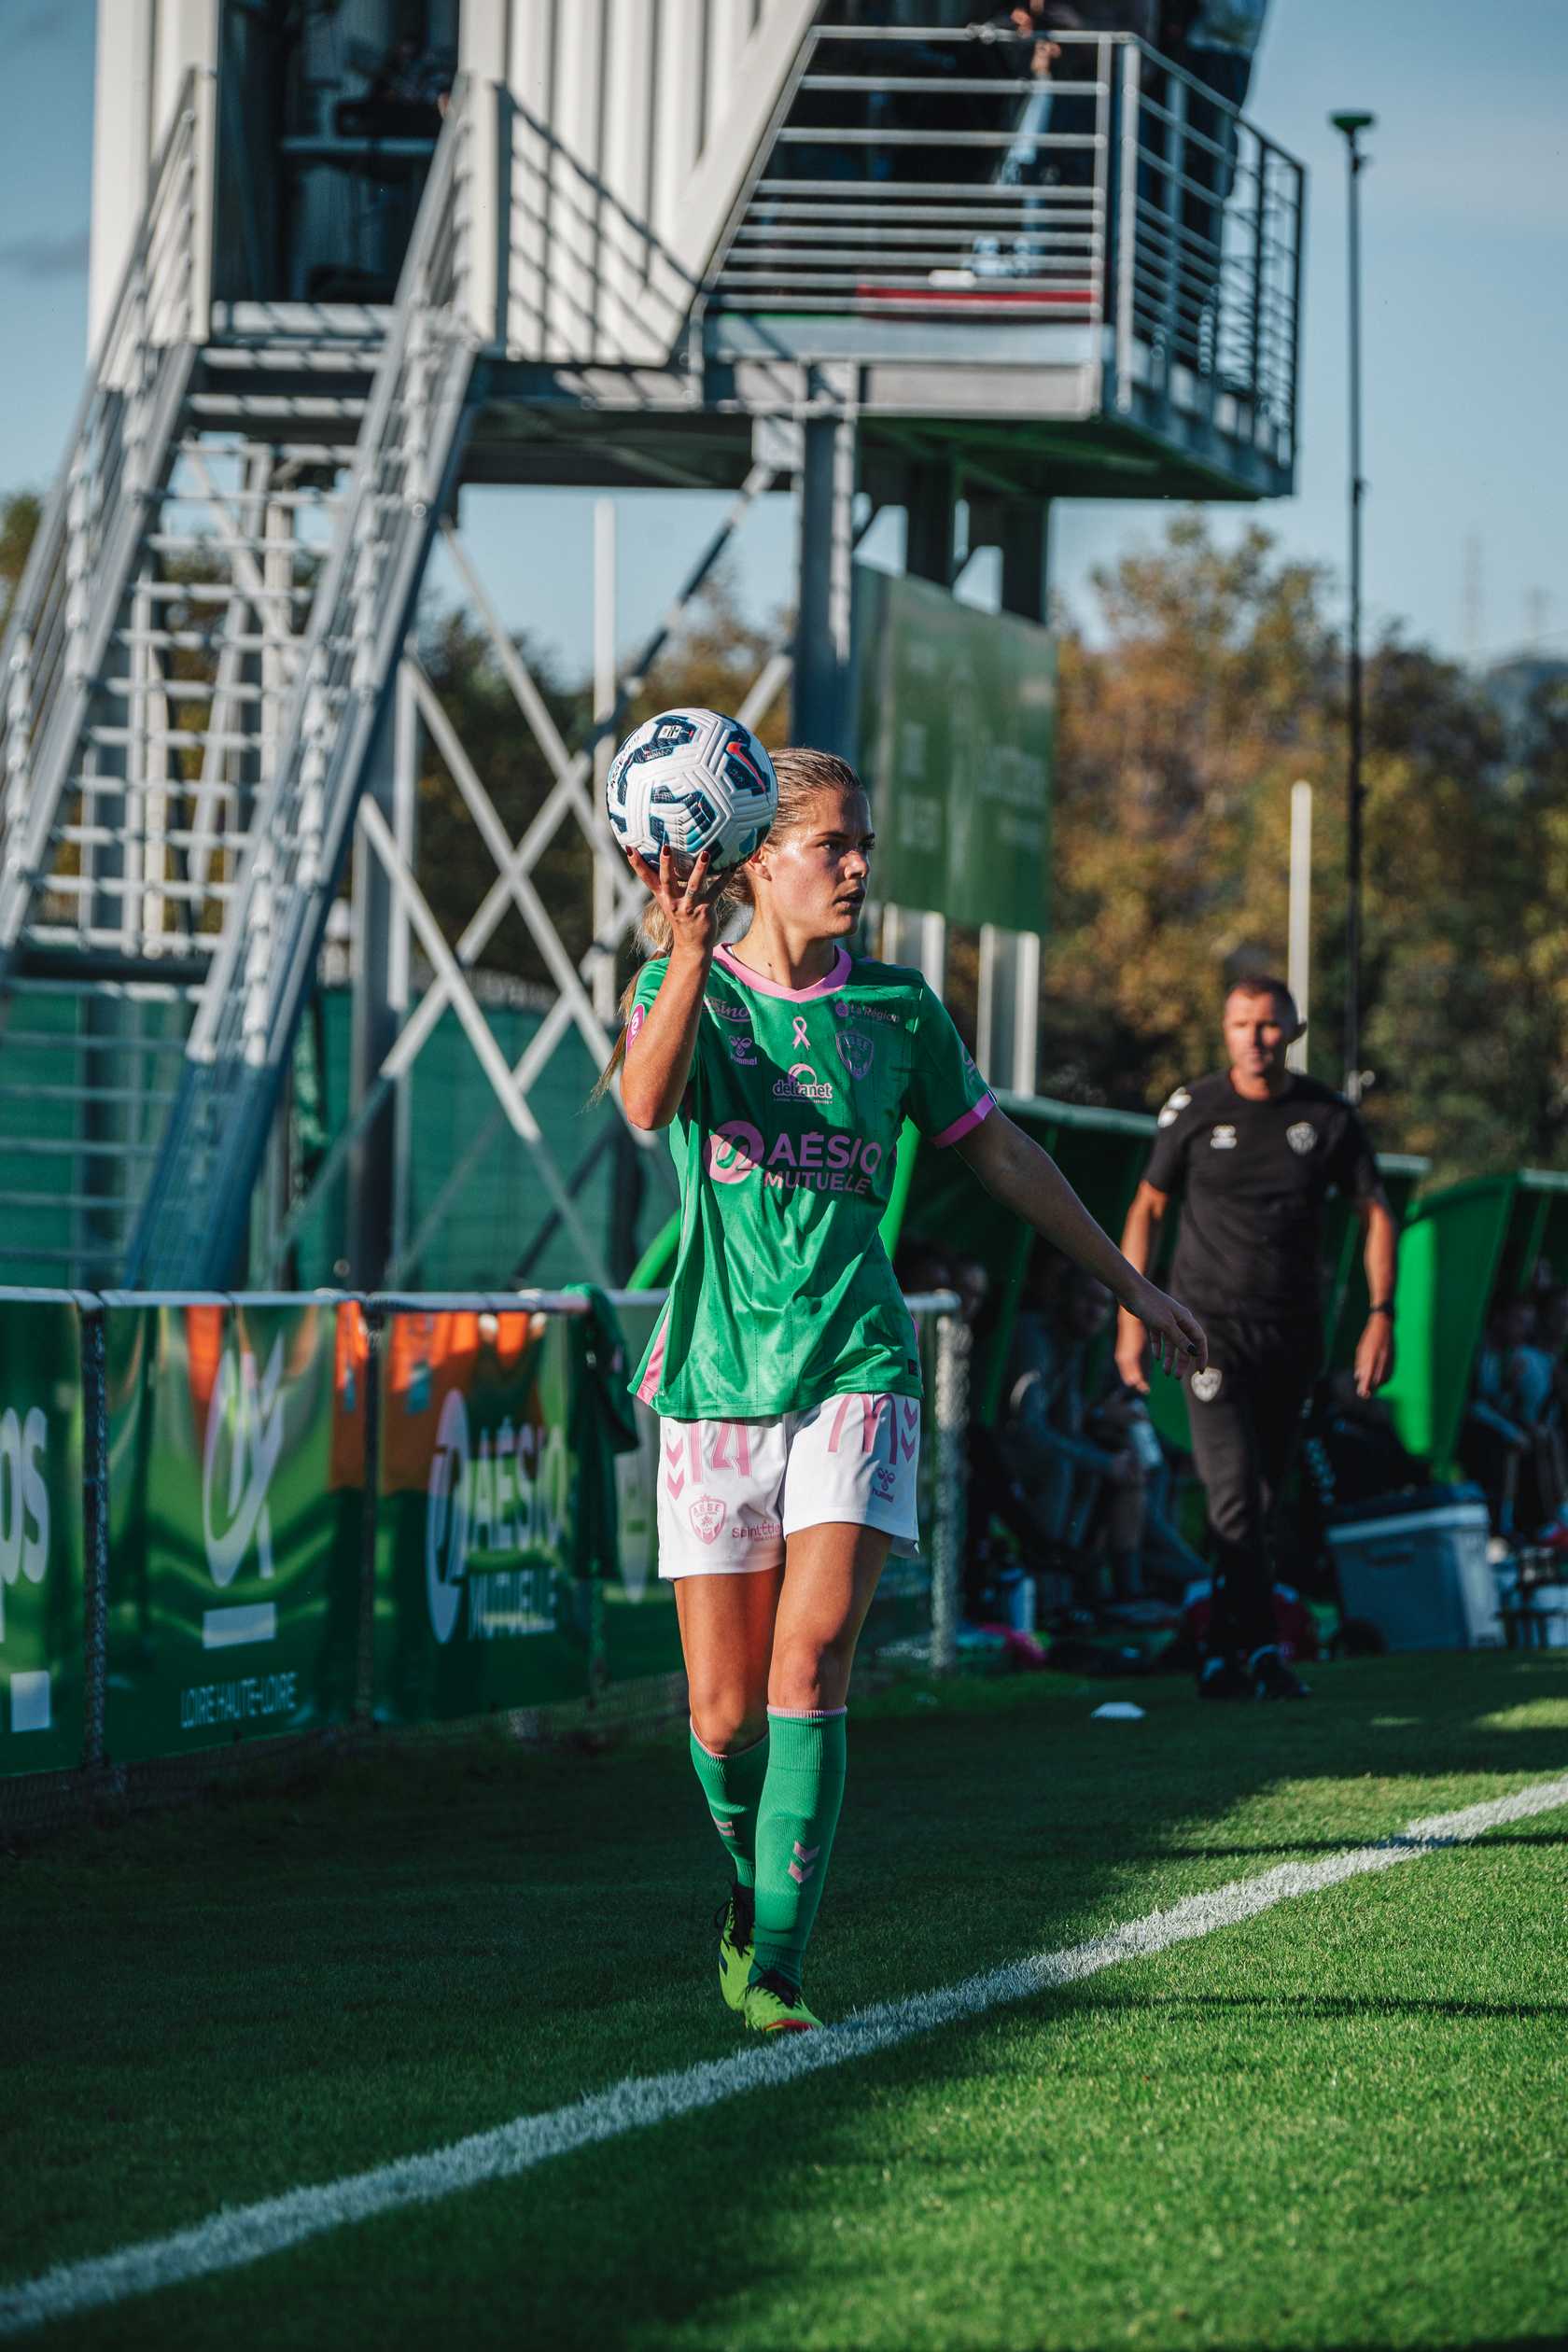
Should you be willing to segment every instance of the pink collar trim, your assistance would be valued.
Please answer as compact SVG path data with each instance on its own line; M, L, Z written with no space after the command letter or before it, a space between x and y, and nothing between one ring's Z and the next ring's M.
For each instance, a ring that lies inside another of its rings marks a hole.
M852 959L847 950L840 946L834 965L823 978L805 988L793 989L773 982L739 960L727 947L720 945L714 958L728 973L743 985L767 996L791 1001L803 1001L833 993L845 984L849 974Z

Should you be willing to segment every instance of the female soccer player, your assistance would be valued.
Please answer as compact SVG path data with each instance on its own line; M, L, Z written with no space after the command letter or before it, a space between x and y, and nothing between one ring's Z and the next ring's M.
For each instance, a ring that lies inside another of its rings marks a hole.
M803 2031L819 2023L801 1996L803 1961L826 1877L845 1781L847 1694L857 1639L888 1553L914 1556L921 1382L913 1328L878 1235L905 1115L937 1146L956 1149L996 1198L1099 1278L1145 1326L1167 1371L1204 1365L1205 1338L1193 1316L1133 1268L1086 1211L1052 1161L998 1109L940 1001L917 972L853 958L847 947L867 892L874 842L866 794L848 764L824 752L791 749L776 755L779 809L764 845L710 889L706 854L681 877L665 849L656 871L633 851L629 862L653 896L643 933L654 951L626 995L622 1082L625 1114L640 1129L675 1127L682 1225L671 1293L634 1385L660 1417L659 1575L674 1582L691 1697L692 1760L735 1873L720 1932L722 1997L757 2031ZM735 946L719 944L727 917L747 903L751 922Z

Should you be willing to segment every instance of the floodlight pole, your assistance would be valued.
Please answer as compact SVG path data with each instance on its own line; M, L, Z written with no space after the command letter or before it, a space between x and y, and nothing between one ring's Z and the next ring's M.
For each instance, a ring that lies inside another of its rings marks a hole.
M1346 111L1329 119L1346 140L1348 189L1350 609L1348 658L1349 706L1347 797L1347 849L1344 1093L1352 1105L1361 1099L1361 993L1364 790L1363 781L1364 693L1362 649L1362 580L1363 512L1365 486L1362 467L1360 225L1359 177L1366 161L1358 144L1359 134L1376 125L1374 115Z

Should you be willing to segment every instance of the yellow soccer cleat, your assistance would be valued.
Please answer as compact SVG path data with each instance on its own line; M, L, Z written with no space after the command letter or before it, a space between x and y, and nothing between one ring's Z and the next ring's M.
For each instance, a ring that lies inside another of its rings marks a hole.
M720 1911L719 1981L721 1996L732 2012L742 2013L753 1958L752 1946L754 1903L753 1891L735 1883Z
M743 2014L747 2028L765 2033L793 2033L819 2028L822 2023L805 2005L799 1989L776 1970L768 1970L748 1984L745 1990Z

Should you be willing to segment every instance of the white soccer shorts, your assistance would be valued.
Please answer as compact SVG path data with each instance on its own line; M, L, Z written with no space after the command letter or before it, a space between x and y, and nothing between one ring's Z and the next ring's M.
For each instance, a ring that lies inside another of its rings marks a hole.
M784 1562L786 1538L802 1529L832 1521L868 1526L889 1533L893 1556L910 1559L918 1555L917 1481L920 1430L919 1400L885 1394L846 1393L797 1413L769 1420L660 1421L661 1457L657 1505L659 1575L663 1578L776 1569Z

